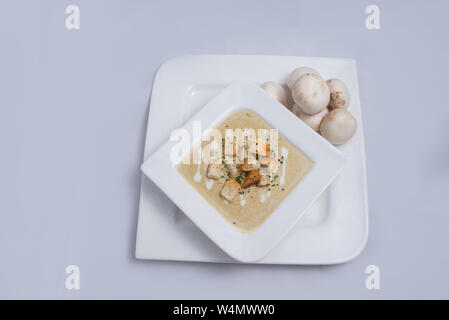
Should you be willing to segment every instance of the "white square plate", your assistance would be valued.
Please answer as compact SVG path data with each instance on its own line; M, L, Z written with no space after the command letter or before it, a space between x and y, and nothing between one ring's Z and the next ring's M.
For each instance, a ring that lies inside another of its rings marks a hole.
M279 205L263 224L251 233L243 233L226 221L179 173L171 161L170 156L173 147L179 142L167 140L142 166L142 170L157 186L161 188L180 209L212 240L233 258L242 262L254 262L264 257L282 239L337 175L343 167L344 159L341 153L318 134L258 86L254 84L235 84L226 88L212 100L182 127L193 138L193 121L200 121L203 132L207 132L218 125L227 118L230 114L243 109L253 112L262 118L314 162L313 167L299 183ZM192 146L198 145L200 141L193 141ZM181 158L191 153L190 149Z
M201 55L173 58L162 64L155 77L152 90L144 155L144 160L167 140L172 130L181 126L224 88L235 82L251 82L259 84L271 80L284 83L291 70L299 66L309 66L318 70L324 78L336 77L343 80L349 88L352 98L349 110L357 120L358 128L354 137L346 144L337 148L345 155L346 163L341 173L280 243L265 257L257 262L267 264L333 264L346 262L354 258L364 249L368 236L368 217L367 194L362 120L355 62L349 59L298 57L286 56L268 56ZM144 177L142 181L136 242L136 258L141 259L148 259L230 263L237 262L220 249L184 215L168 197L148 178Z

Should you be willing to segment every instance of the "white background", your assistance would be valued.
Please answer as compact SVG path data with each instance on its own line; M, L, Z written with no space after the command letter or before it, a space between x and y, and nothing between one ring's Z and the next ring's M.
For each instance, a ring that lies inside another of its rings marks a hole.
M448 3L443 1L194 1L79 1L1 1L0 10L0 298L253 298L449 298L448 211L449 174L448 39ZM365 251L354 261L338 266L274 266L185 263L135 260L134 254L141 165L152 80L158 66L168 58L187 54L266 54L354 58L357 63L366 142L370 215L370 237ZM80 5L81 30L70 31L65 28L65 7L70 4ZM376 3L380 8L381 30L370 31L365 28L365 6ZM379 265L381 272L381 289L368 291L365 286L365 267L371 264ZM70 263L81 267L81 290L66 290L65 269Z

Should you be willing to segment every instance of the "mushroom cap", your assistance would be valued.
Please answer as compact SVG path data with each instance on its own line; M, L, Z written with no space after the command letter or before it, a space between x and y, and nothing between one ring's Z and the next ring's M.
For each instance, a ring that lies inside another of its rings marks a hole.
M320 76L318 72L315 69L307 67L301 67L294 69L290 74L287 80L287 86L292 90L295 83L298 79L301 76L305 74L315 74L319 76Z
M288 99L287 94L285 90L281 85L276 82L272 81L269 81L262 84L261 87L263 89L281 103L286 107L288 103Z
M301 108L303 112L307 114L312 115L316 114L320 112L328 106L330 98L330 93L328 85L324 81L321 77L315 74L304 74L298 78L293 87L292 92L292 97L295 103Z
M330 108L334 109L337 108L347 108L350 103L351 98L350 97L349 91L344 82L338 79L330 79L326 82L329 88L330 92L330 100L329 104Z
M331 143L335 145L339 145L346 142L353 136L356 131L357 127L357 123L355 119L350 112L342 108L338 108L331 111L324 117L320 127L320 131L321 135Z
M324 109L320 112L314 115L309 115L303 112L299 106L295 104L292 109L292 112L296 115L315 131L319 131L321 123L324 117L328 114L329 110L326 108Z

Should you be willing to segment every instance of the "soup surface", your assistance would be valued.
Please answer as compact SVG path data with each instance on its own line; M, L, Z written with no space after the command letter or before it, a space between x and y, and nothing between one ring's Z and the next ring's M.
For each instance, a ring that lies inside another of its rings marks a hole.
M190 185L198 192L231 224L243 232L251 232L261 225L273 212L276 208L313 167L313 162L304 154L279 134L277 141L277 150L271 149L264 156L258 155L255 158L261 174L258 174L257 170L247 171L239 171L233 175L229 172L229 167L225 165L223 160L217 167L222 172L211 179L211 169L203 161L199 164L179 164L177 170ZM264 120L254 113L246 110L240 110L233 113L229 117L216 127L225 138L227 129L254 129L257 134L258 129L272 129ZM265 176L265 183L258 182L246 188L241 186L251 183L251 178L263 176L263 169L259 163L268 158L277 164L275 169ZM188 159L192 160L194 153L199 153L199 146L196 146L190 154ZM211 142L202 142L201 146L203 150ZM229 195L229 191L234 192L234 188L238 188L238 193ZM268 145L274 145L267 140ZM236 168L243 168L237 164ZM224 189L229 184L229 188Z

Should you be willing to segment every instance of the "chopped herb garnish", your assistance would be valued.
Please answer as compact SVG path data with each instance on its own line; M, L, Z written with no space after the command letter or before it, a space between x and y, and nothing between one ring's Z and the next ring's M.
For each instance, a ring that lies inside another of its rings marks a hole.
M244 178L242 177L244 176L240 175L236 178L235 179L240 185L242 183Z

